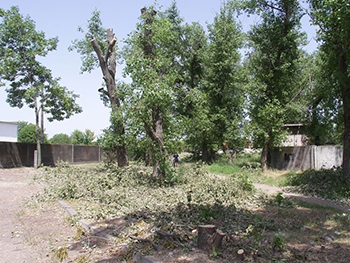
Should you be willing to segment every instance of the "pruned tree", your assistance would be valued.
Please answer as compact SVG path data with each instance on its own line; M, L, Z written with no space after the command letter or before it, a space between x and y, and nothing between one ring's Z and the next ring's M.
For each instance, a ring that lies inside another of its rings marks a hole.
M75 50L82 56L82 62L81 73L85 72L89 72L98 67L101 69L105 86L107 90L103 87L98 89L102 97L108 100L111 110L111 128L116 135L115 145L117 162L119 167L123 167L128 165L127 147L125 137L125 126L121 107L122 103L120 95L116 87L116 76L117 56L116 52L117 46L117 40L112 28L106 29L102 27L102 22L100 18L100 12L96 10L92 13L92 17L88 21L88 28L86 33L80 26L78 30L84 34L84 38L80 40L76 39L69 48L70 51Z
M130 75L133 81L132 86L134 90L131 100L133 112L133 117L137 123L141 123L143 127L143 132L152 142L150 146L153 171L154 176L164 177L169 165L166 160L168 143L170 142L171 134L171 127L174 120L171 111L174 100L175 102L173 89L176 75L173 67L175 59L171 43L176 41L177 36L175 31L170 30L172 26L171 22L160 12L156 12L154 8L141 8L141 21L138 25L136 30L127 41L127 47L125 51L125 58L126 62L125 73Z

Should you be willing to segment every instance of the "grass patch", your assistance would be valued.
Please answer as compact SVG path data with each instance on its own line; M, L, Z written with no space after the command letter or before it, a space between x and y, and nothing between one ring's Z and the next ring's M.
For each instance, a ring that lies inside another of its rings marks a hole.
M229 175L237 173L242 172L242 168L232 164L231 165L222 163L215 163L209 166L209 172L214 174Z

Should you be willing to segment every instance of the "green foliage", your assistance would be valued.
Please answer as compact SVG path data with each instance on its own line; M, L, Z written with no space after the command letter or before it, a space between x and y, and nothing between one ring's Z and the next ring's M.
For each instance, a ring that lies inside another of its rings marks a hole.
M50 143L55 144L71 144L71 139L69 135L62 133L58 133L60 134L55 134L49 141Z
M214 163L209 166L209 172L212 173L218 174L229 175L242 171L243 170L239 167L235 165L232 165L220 163Z
M246 170L255 169L260 167L260 163L258 163L260 157L260 153L238 153L236 157L232 159L232 163L228 163L227 159L220 159L209 166L209 172L212 173L217 174L230 175L241 172Z
M251 189L244 190L240 188L241 182L239 177L220 181L218 185L217 179L201 175L197 175L193 174L191 169L187 169L186 173L182 174L182 184L173 184L173 187L169 187L159 186L159 179L152 177L150 169L144 168L140 166L131 166L124 169L108 166L109 168L98 167L92 168L87 168L76 166L70 166L63 163L54 168L46 168L42 171L42 175L37 175L36 179L45 182L46 187L41 198L46 200L50 199L56 200L57 198L68 199L79 199L85 203L90 202L90 206L83 209L89 213L85 216L102 219L121 214L131 214L137 211L142 211L146 206L149 213L157 213L163 211L176 212L177 206L179 202L185 204L189 202L193 205L192 217L187 219L184 213L179 220L190 220L190 224L207 222L208 216L214 216L222 213L222 206L228 206L237 204L242 201L241 197L251 194ZM191 193L191 201L188 200L188 193ZM201 204L202 208L194 204Z
M283 250L285 243L285 237L281 234L276 234L273 239L273 248L277 250Z
M342 175L342 171L339 167L334 169L309 170L300 174L298 173L293 173L288 176L286 183L286 185L291 186L291 190L299 192L309 195L314 195L329 199L338 200L342 200L350 198L350 188L348 183L344 183L344 179Z
M326 79L330 81L329 92L336 95L333 99L337 104L341 105L342 111L338 111L344 128L343 137L343 177L349 179L350 175L350 99L349 95L350 89L350 76L349 72L350 66L350 24L349 20L350 10L350 6L348 2L344 0L322 0L318 1L314 0L309 0L311 11L312 22L319 27L318 32L318 39L320 43L320 49L322 53L322 62L323 72L327 72Z
M167 170L166 157L168 151L172 151L172 140L178 136L175 132L176 121L172 112L172 105L175 98L173 88L176 75L172 66L175 60L174 51L171 44L177 40L177 35L175 31L171 30L172 26L171 21L160 11L155 11L155 7L144 8L137 29L126 41L127 46L124 51L126 64L125 71L132 79L133 83L131 87L135 91L129 93L130 111L127 115L131 117L130 130L135 142L146 135L152 142L150 149L149 147L150 154L154 168L154 175L159 175L164 176Z
M25 122L21 122L23 123L19 126L18 135L18 142L27 143L36 143L36 125L32 124L29 124ZM47 142L47 136L48 135L44 134L44 141ZM41 136L41 130L39 130L40 138Z
M88 21L88 26L86 31L81 27L78 28L78 31L83 34L84 34L84 38L80 40L76 39L73 41L71 46L69 46L68 50L71 51L75 50L81 55L82 65L80 69L81 73L86 72L91 73L92 70L99 67L99 61L97 56L90 42L92 39L96 39L101 48L101 49L104 54L107 49L108 45L109 44L105 41L106 29L102 26L102 22L100 16L100 12L96 8L92 13L92 17Z
M0 9L0 56L3 58L0 63L0 73L1 79L12 82L16 79L19 79L20 86L25 83L32 82L32 78L28 75L29 71L35 75L39 75L33 71L40 70L40 63L36 60L36 56L46 56L48 52L56 49L58 40L57 38L46 39L44 32L35 30L35 22L28 17L30 16L24 17L19 13L19 7L12 6L9 10Z
M85 132L83 132L79 130L74 130L71 135L71 140L72 144L81 145L93 145L95 144L94 139L95 141L95 137L94 132L88 129L86 129Z
M300 31L300 22L302 14L300 5L298 1L288 1L274 0L265 5L265 1L246 1L246 12L258 15L261 19L257 25L252 26L249 36L249 44L252 49L247 65L251 75L249 85L250 89L249 94L250 103L249 108L251 119L251 124L248 128L248 134L253 134L254 147L263 147L262 158L262 169L266 168L268 151L274 146L282 142L286 134L281 127L289 120L288 116L300 115L301 110L290 106L295 105L295 100L299 98L303 87L299 85L301 72L300 67L300 60L302 57L302 52L300 46L304 39L304 35Z

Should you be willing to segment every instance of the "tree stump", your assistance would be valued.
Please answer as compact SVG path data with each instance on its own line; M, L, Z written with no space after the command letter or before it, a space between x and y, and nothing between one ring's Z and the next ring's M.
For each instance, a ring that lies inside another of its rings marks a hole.
M212 248L221 249L222 247L222 242L225 235L222 231L218 230L217 229L215 225L199 225L198 228L198 245L200 248L207 249L211 250Z
M242 249L239 249L237 252L237 258L240 260L244 260L244 252L246 252Z

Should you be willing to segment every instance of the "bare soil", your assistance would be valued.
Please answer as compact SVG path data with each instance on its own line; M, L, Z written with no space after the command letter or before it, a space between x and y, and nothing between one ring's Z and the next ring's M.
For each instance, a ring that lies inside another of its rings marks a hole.
M14 169L0 169L0 200L1 204L0 237L0 261L4 263L22 262L29 263L39 263L54 262L52 258L53 253L58 247L67 243L76 233L76 229L70 225L66 219L65 213L59 205L55 203L46 204L42 203L37 203L32 197L42 190L40 185L33 183L32 179L35 173L34 168L18 168Z

